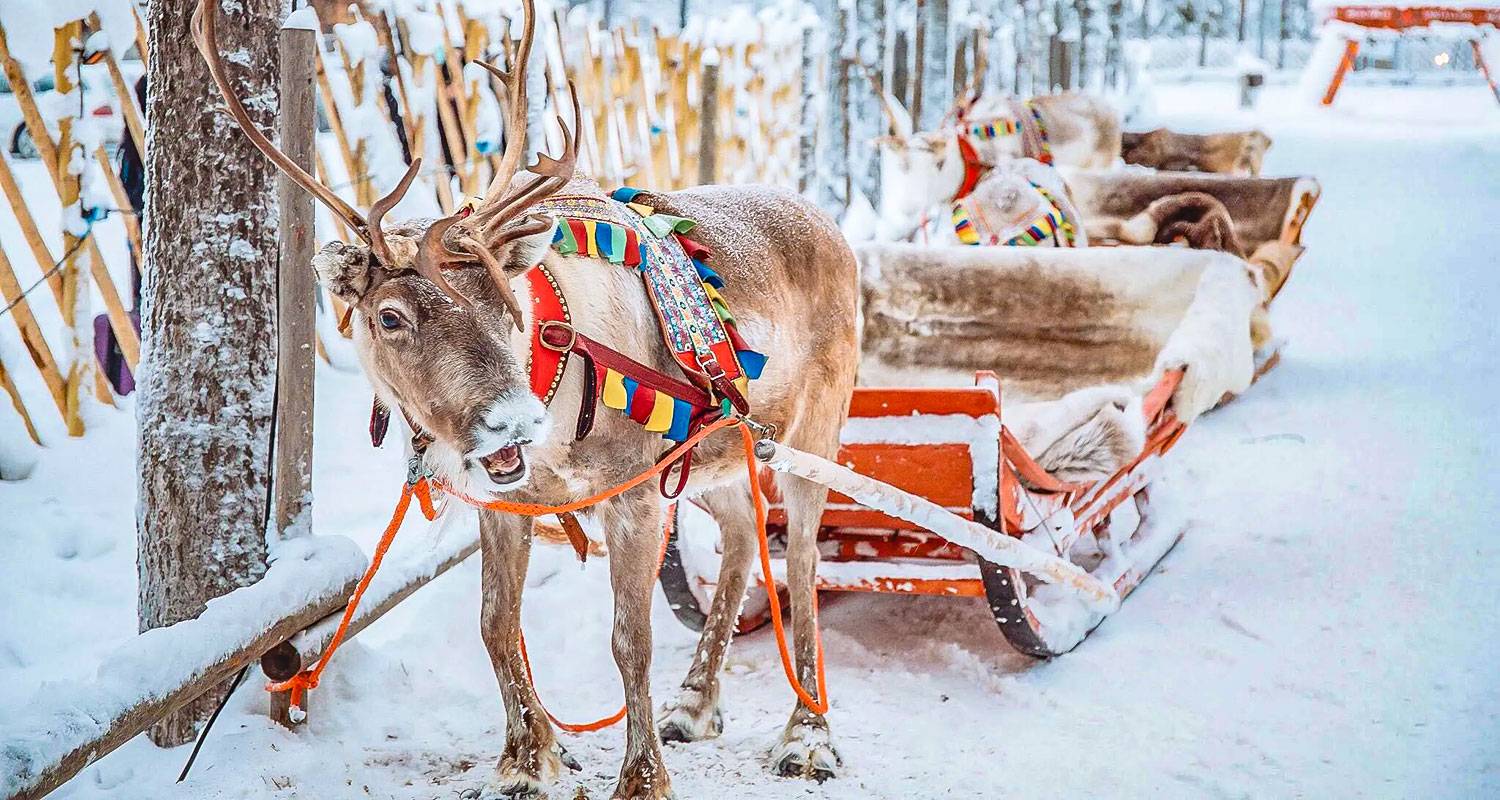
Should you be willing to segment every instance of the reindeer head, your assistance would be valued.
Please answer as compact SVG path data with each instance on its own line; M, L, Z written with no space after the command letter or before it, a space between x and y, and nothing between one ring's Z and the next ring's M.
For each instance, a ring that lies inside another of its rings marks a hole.
M572 131L559 119L564 136L564 153L560 160L541 155L528 175L518 175L526 147L525 70L535 26L531 1L523 2L524 32L509 73L482 64L500 77L506 91L507 145L481 207L440 219L383 227L383 217L406 194L422 163L415 158L395 190L372 205L368 220L275 147L253 124L225 77L215 32L217 1L201 2L194 18L194 38L238 126L276 166L325 205L360 237L362 244L329 243L312 259L323 286L350 305L355 343L364 369L382 400L401 409L413 423L433 438L430 459L447 475L480 490L501 491L520 487L528 477L523 447L546 436L546 409L530 390L524 313L509 282L540 263L550 245L555 220L531 208L569 183L574 172L580 111L575 94Z
M876 140L881 160L881 217L890 221L914 221L934 205L952 200L963 184L964 166L956 137L950 133L918 133L910 136L885 136Z

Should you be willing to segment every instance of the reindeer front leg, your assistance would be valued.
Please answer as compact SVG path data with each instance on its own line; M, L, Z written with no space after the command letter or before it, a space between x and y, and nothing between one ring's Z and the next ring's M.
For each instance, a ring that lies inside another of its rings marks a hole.
M626 751L614 797L618 800L657 800L673 796L653 719L649 672L652 655L651 607L663 529L663 516L655 484L642 485L601 506L601 514L610 554L609 563L614 599L613 653L622 678L626 709Z
M544 786L556 779L563 765L575 770L581 768L559 743L535 693L520 651L520 607L532 539L532 519L488 511L479 511L482 556L482 588L481 633L496 674L507 715L505 746L494 775L482 791L481 800L518 800L543 797Z

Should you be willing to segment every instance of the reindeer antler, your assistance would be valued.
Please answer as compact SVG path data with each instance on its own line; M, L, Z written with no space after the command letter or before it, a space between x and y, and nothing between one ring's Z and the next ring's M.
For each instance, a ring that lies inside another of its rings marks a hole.
M342 220L370 245L377 258L386 266L394 266L379 225L385 213L397 204L409 188L420 167L420 159L415 159L393 191L379 199L372 207L369 221L327 186L305 171L266 137L258 128L231 87L225 74L217 36L218 0L199 0L191 21L193 40L209 69L210 74L236 124L258 150L280 170Z
M511 69L507 72L482 61L476 62L496 76L504 86L506 105L504 120L506 143L499 165L488 186L484 202L470 214L460 212L435 223L420 243L417 260L418 272L440 284L440 271L480 261L488 270L519 324L519 308L491 251L504 243L546 231L552 223L547 217L532 216L522 225L509 225L537 203L561 189L570 181L576 169L578 144L575 133L581 127L581 111L576 91L569 82L575 120L571 130L560 117L556 118L564 137L563 153L557 159L540 153L537 163L528 169L536 175L514 192L509 187L522 167L527 147L527 116L526 69L535 29L533 0L523 0L523 36L513 51ZM455 241L465 252L450 251L442 241L443 235L450 227L462 223Z
M867 80L878 97L883 111L887 119L889 133L897 135L904 135L902 129L903 125L891 103L891 98L885 90L880 74L868 64L860 64L861 68L864 72Z

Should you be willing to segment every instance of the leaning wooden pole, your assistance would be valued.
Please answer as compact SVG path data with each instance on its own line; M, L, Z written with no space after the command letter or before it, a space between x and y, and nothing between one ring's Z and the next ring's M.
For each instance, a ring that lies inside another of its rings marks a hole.
M92 342L86 341L83 332L87 330L88 284L83 268L85 260L92 258L93 253L81 253L85 238L91 234L81 214L81 178L70 169L75 149L82 149L73 139L73 117L65 115L57 119L58 137L53 170L57 177L59 198L63 208L63 232L60 276L63 290L61 310L67 333L67 362L63 367L66 409L64 415L69 436L80 436L85 432L81 412L82 387L90 382L93 354ZM65 94L77 88L77 53L73 43L82 37L82 22L76 20L56 29L53 52L54 82L58 93Z

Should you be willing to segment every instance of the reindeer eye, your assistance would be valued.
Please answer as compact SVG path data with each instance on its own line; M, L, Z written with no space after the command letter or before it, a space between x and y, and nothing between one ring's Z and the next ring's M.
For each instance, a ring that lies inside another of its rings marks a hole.
M401 328L403 323L399 314L391 310L387 309L379 312L378 317L381 327L387 330L395 330Z

